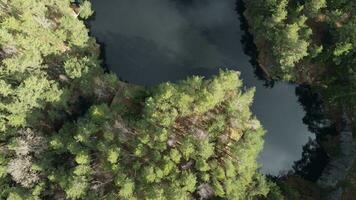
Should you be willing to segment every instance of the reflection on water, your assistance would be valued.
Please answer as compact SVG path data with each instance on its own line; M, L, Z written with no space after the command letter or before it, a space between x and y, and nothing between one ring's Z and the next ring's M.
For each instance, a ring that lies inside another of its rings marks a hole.
M256 46L253 41L253 35L249 32L247 19L244 17L245 5L242 0L237 0L236 3L236 10L239 17L240 27L241 31L243 31L243 35L241 37L241 45L242 43L244 49L244 53L249 56L250 60L249 61L252 66L253 66L254 72L257 78L262 81L265 81L265 86L268 87L273 87L274 83L274 80L268 78L260 66L259 66L257 58L258 56L258 51Z
M143 0L93 0L93 5L96 12L96 17L91 23L92 35L96 36L100 42L105 44L107 66L124 80L138 84L151 85L166 81L175 81L191 75L203 75L208 77L217 72L219 68L227 68L241 71L244 82L247 87L256 87L255 101L252 108L254 113L260 120L267 131L264 150L261 155L260 161L263 166L262 170L266 173L278 174L278 172L292 169L293 161L300 159L303 145L308 142L308 138L312 136L302 121L304 112L297 99L294 85L276 83L272 89L264 86L265 82L260 80L255 74L256 67L251 64L251 59L244 51L248 52L240 40L246 38L245 32L240 29L239 18L235 10L235 0Z
M325 107L320 94L314 92L310 86L305 85L301 85L296 88L296 93L298 97L301 104L306 112L303 121L308 127L308 129L316 135L315 139L308 142L303 148L302 158L294 163L293 168L296 174L308 180L312 181L316 181L329 161L329 157L326 152L321 146L322 143L331 138L327 137L334 137L338 132L337 124L335 120L330 120L326 114Z

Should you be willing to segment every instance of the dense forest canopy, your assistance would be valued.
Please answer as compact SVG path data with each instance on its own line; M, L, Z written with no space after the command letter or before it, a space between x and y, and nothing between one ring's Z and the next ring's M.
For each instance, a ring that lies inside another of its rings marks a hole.
M68 115L70 104L76 103L79 96L90 96L94 93L103 99L107 92L103 89L112 87L109 82L115 82L115 77L103 73L98 60L98 47L94 39L88 36L88 31L83 22L78 19L78 15L69 5L69 1L41 1L31 0L27 1L15 0L12 1L1 1L1 13L0 18L1 22L0 33L1 56L0 83L1 104L0 131L4 132L1 137L5 137L17 133L11 132L13 128L40 126L47 126L47 121L60 117L54 110L62 109ZM109 78L103 78L99 76L106 76ZM41 123L30 123L39 121ZM41 110L46 112L36 112Z
M343 0L307 0L299 1L277 0L246 0L246 13L250 26L250 31L253 33L257 47L260 52L259 59L260 64L268 70L273 78L312 84L312 85L317 86L324 95L328 102L332 104L347 103L350 108L354 109L356 100L355 95L356 88L355 84L356 42L356 18L355 14L356 2Z
M233 199L251 199L266 196L272 187L273 195L280 195L278 187L261 174L256 159L263 145L264 130L249 108L253 100L254 89L243 91L239 73L230 71L221 71L219 75L209 80L199 77L192 77L178 83L165 83L149 89L121 82L112 74L103 72L99 58L99 48L94 38L90 37L84 22L93 13L90 1L50 0L0 0L0 177L0 199L18 200L23 199L185 199L189 198L206 199L212 198Z

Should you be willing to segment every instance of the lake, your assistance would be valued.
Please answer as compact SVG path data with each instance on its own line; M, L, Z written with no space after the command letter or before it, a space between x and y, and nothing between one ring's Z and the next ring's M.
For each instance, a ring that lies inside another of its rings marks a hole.
M121 79L132 83L151 86L166 81L176 81L192 75L200 75L208 77L217 73L221 67L239 71L246 87L256 87L256 92L252 109L267 131L265 138L265 145L259 159L262 166L262 173L277 175L282 172L292 169L293 162L301 158L303 144L307 143L310 137L314 137L302 120L305 114L302 107L299 103L295 91L296 86L288 83L277 83L272 87L266 87L264 81L257 78L254 66L250 63L251 58L245 52L245 46L241 40L245 35L245 31L241 29L235 0L92 0L95 16L90 22L91 34L97 38L100 43L104 45L105 53L105 62L108 68L117 74Z

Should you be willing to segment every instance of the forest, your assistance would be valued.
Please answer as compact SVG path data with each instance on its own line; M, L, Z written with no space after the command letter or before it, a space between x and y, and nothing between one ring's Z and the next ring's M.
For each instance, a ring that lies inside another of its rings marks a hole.
M354 109L355 105L355 67L356 25L355 10L356 2L352 1L336 0L316 0L294 1L283 0L253 1L246 0L246 9L245 14L249 22L251 32L254 36L255 43L259 51L259 63L269 72L269 76L274 79L302 83L310 84L323 94L326 102L332 107L336 106L347 105L346 110Z
M0 0L0 199L17 200L58 199L139 199L182 199L282 200L287 199L320 199L324 190L302 175L303 162L295 164L297 173L280 177L274 177L261 173L257 159L263 148L265 131L264 127L251 111L255 88L246 88L240 76L240 72L224 69L212 77L192 76L178 82L166 82L150 87L136 85L120 80L117 75L105 68L102 59L102 48L90 32L87 22L94 14L91 2L87 0ZM307 84L313 92L320 93L325 112L330 119L339 122L345 115L352 123L355 118L356 98L356 18L355 14L356 2L344 0L245 0L245 16L259 54L258 62L265 71L267 79ZM356 163L342 184L343 200L353 199L356 189ZM306 149L314 152L312 141Z

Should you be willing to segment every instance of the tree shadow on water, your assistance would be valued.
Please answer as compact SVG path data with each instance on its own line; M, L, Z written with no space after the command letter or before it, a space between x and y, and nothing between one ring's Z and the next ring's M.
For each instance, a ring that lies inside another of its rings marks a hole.
M315 139L308 142L303 148L302 158L299 160L294 162L293 168L296 175L298 175L305 179L312 181L315 181L319 178L330 159L325 147L322 146L322 143L326 141L330 137L337 135L338 131L337 122L330 120L326 114L325 106L323 102L322 98L320 94L314 91L312 87L308 85L299 85L296 89L296 94L300 103L303 107L306 113L303 119L303 123L307 125L310 131L315 134Z
M273 79L269 79L264 72L260 66L258 62L258 53L259 53L255 44L254 45L254 40L253 35L249 32L249 28L247 20L244 15L245 9L246 11L245 3L241 0L237 0L235 5L237 5L235 9L238 15L238 16L240 23L240 28L243 32L243 34L241 38L241 42L243 46L244 53L250 57L249 61L254 68L254 72L256 77L260 80L264 81L264 86L272 88L273 87L275 82Z

